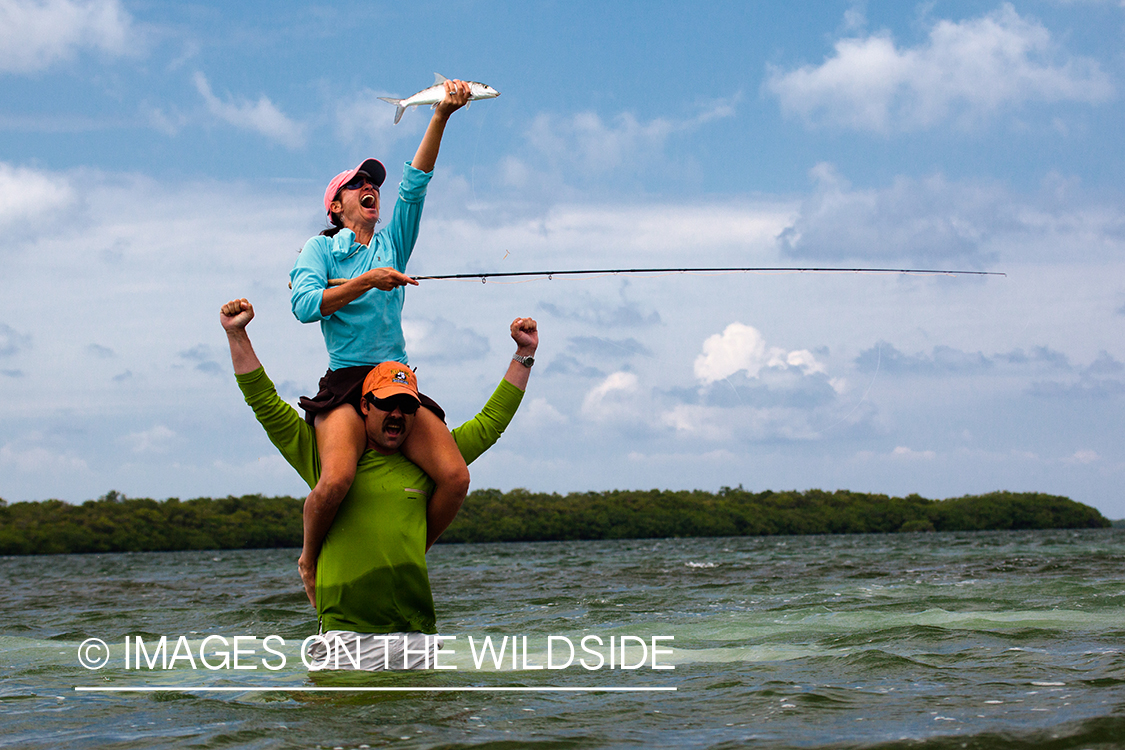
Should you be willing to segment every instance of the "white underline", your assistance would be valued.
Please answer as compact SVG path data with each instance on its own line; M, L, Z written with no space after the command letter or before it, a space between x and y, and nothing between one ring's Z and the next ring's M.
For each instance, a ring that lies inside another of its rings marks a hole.
M240 687L227 686L217 687L199 686L181 687L122 686L124 687L77 686L73 689L78 692L673 692L677 691L677 687L552 687L500 686L496 687L478 686L448 687L261 687L256 686Z

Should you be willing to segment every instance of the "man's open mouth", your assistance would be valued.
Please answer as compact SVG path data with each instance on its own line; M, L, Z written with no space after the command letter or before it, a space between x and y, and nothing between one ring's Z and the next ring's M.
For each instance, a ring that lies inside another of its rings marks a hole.
M405 431L405 422L402 418L396 417L387 417L384 421L383 429L386 434L391 437L396 437Z

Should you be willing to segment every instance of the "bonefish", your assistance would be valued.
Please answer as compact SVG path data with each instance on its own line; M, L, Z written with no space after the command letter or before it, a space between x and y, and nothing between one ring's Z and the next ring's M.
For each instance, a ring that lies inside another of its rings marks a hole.
M378 97L384 101L392 104L397 107L394 123L397 124L408 106L435 105L444 99L446 93L443 83L449 79L435 72L435 84L405 99L397 99L385 97ZM470 87L470 101L495 98L499 96L500 92L485 84L468 80Z

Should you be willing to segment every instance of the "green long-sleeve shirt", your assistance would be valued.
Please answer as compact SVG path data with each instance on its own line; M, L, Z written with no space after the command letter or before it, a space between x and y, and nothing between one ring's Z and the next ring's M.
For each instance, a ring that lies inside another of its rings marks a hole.
M369 633L410 632L436 633L436 619L425 559L427 501L434 483L422 470L399 453L388 456L368 450L360 457L354 482L344 498L322 546L317 563L316 606L324 629ZM263 368L235 377L247 401L272 442L311 488L320 477L320 462L314 429L288 404L281 399ZM467 464L472 462L497 441L522 401L523 391L503 380L478 415L451 432Z

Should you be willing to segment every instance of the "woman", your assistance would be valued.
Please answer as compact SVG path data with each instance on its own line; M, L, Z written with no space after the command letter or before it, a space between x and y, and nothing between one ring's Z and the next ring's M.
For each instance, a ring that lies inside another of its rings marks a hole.
M301 322L319 321L329 354L329 368L315 397L300 399L307 418L315 427L322 474L304 505L304 541L298 567L308 592L315 581L316 558L338 506L349 489L366 442L359 404L363 380L374 365L391 360L407 362L401 319L405 285L418 283L403 273L416 241L424 198L449 116L470 100L469 84L459 80L445 81L446 97L435 106L433 116L413 159L406 165L392 217L385 229L374 232L380 217L380 190L387 170L373 158L331 180L323 200L332 227L307 242L291 272L292 310ZM458 510L468 490L469 472L444 422L444 412L427 397L417 415L414 429L401 451L437 483L426 514L432 528L443 528ZM328 287L328 279L348 279L338 286ZM436 540L436 535L428 535L427 548Z

